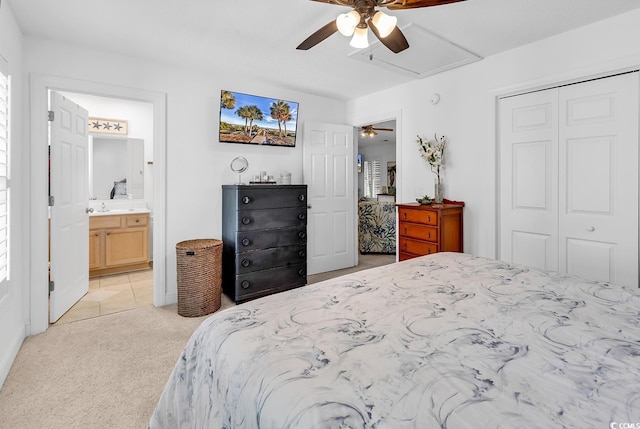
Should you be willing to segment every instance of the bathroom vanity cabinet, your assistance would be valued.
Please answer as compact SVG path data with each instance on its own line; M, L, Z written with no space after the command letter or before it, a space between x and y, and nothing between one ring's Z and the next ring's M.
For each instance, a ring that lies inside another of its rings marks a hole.
M149 264L149 213L135 213L133 214L115 214L91 216L89 223L89 277L100 275L131 271L148 268Z

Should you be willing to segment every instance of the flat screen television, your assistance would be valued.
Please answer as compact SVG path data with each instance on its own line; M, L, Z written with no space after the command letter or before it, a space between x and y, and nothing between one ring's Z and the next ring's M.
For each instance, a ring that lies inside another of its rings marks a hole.
M225 90L221 90L220 102L219 142L291 147L295 147L297 132L297 120L299 103L280 99L263 97Z

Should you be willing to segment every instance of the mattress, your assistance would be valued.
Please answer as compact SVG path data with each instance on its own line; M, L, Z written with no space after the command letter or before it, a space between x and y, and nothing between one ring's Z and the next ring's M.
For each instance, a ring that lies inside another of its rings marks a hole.
M423 428L603 428L626 422L640 422L640 294L635 290L458 253L440 253L359 272L246 303L214 314L195 331L178 360L148 425L154 428Z

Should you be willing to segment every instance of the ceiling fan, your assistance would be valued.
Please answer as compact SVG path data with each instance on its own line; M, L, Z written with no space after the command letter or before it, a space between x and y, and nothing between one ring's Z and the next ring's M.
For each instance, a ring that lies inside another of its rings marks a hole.
M379 128L375 127L372 125L366 125L361 128L361 136L364 137L371 137L369 138L376 136L378 133L375 131L394 131L394 129L390 128Z
M368 48L368 29L389 49L396 54L410 47L404 35L397 26L397 18L386 14L376 9L382 7L392 10L399 10L428 7L463 1L465 0L311 0L328 4L351 7L353 10L338 16L336 20L330 22L315 32L300 44L296 49L307 50L321 42L336 32L340 33L348 37L353 36L350 45L356 48Z

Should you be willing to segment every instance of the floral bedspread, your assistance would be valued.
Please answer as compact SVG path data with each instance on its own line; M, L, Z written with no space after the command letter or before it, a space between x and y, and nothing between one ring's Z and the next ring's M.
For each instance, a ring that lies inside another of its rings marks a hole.
M341 277L253 301L221 311L206 319L189 340L169 379L151 419L150 428L570 428L608 428L613 423L640 423L640 295L637 291L456 253L439 253Z

